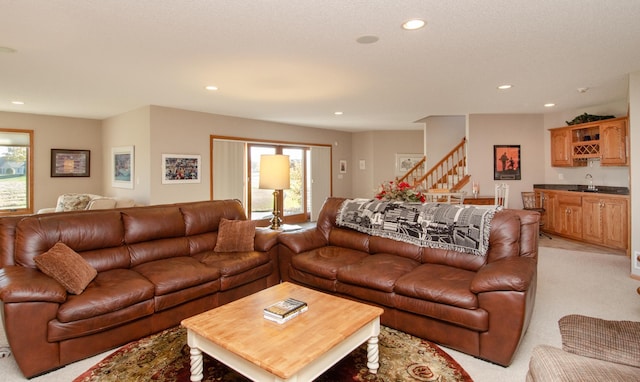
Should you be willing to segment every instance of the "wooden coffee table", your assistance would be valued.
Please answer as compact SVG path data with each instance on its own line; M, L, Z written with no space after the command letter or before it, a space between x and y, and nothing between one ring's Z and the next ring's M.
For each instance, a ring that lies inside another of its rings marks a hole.
M187 341L191 349L191 381L201 381L203 377L203 352L234 369L252 380L263 381L311 381L362 344L367 342L368 369L375 374L378 368L378 338L380 327L379 317L384 312L381 308L333 296L286 282L184 320L181 324L187 328ZM282 324L263 319L263 308L275 302L289 297L307 302L309 310Z

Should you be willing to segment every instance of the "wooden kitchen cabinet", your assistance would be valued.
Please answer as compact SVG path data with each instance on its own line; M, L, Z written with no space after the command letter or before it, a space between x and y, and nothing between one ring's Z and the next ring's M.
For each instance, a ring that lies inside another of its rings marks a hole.
M550 131L551 135L551 165L555 167L562 167L573 166L573 161L571 157L571 143L572 141L570 128L563 128L561 129L553 129Z
M574 195L560 194L556 196L554 216L554 229L559 234L571 238L582 239L582 197L579 195Z
M555 220L556 210L555 206L557 202L556 201L556 193L537 190L535 190L536 194L536 200L539 200L541 207L545 209L545 212L541 215L542 227L541 229L547 232L555 232Z
M609 165L618 166L628 165L627 140L627 119L616 119L609 122L605 119L600 126L600 145L601 165L605 166Z
M559 190L535 189L538 200L541 200L545 212L542 216L542 230L549 233L611 248L628 251L629 245L629 196L598 193L588 193Z
M592 243L602 245L613 248L626 250L628 246L628 204L626 199L596 195L591 196L585 196L582 198L583 220L583 240Z
M575 167L586 166L590 159L599 159L602 166L629 166L628 137L628 117L621 117L559 128L550 129L551 166L556 167Z

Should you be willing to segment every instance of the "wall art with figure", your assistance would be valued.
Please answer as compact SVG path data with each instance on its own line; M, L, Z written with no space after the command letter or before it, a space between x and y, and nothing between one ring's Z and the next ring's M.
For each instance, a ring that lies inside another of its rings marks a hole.
M494 145L494 180L521 180L521 176L520 145Z

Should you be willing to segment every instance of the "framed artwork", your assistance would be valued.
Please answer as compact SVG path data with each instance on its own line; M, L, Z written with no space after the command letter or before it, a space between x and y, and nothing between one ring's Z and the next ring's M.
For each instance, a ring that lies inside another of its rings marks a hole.
M520 145L494 145L494 180L521 180L521 164Z
M134 170L135 166L134 161L134 146L123 146L121 147L116 147L112 148L112 187L134 189Z
M339 165L339 172L342 173L346 173L347 171L347 161L345 160L340 160Z
M51 149L51 177L90 177L90 150Z
M395 173L396 176L401 176L405 174L417 164L423 158L423 154L396 154Z
M162 154L162 184L173 184L196 183L201 183L201 178L200 174L201 166L201 155L177 154Z

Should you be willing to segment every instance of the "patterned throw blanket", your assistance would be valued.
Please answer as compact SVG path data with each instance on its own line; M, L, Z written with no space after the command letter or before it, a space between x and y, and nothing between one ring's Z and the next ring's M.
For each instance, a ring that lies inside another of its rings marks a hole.
M496 211L503 208L499 206L480 206L433 203L414 203L387 201L382 201L375 199L354 199L345 201L341 207L337 217L336 225L353 229L370 235L384 237L425 247L444 249L473 254L479 256L485 256L488 249L490 228L490 224Z

